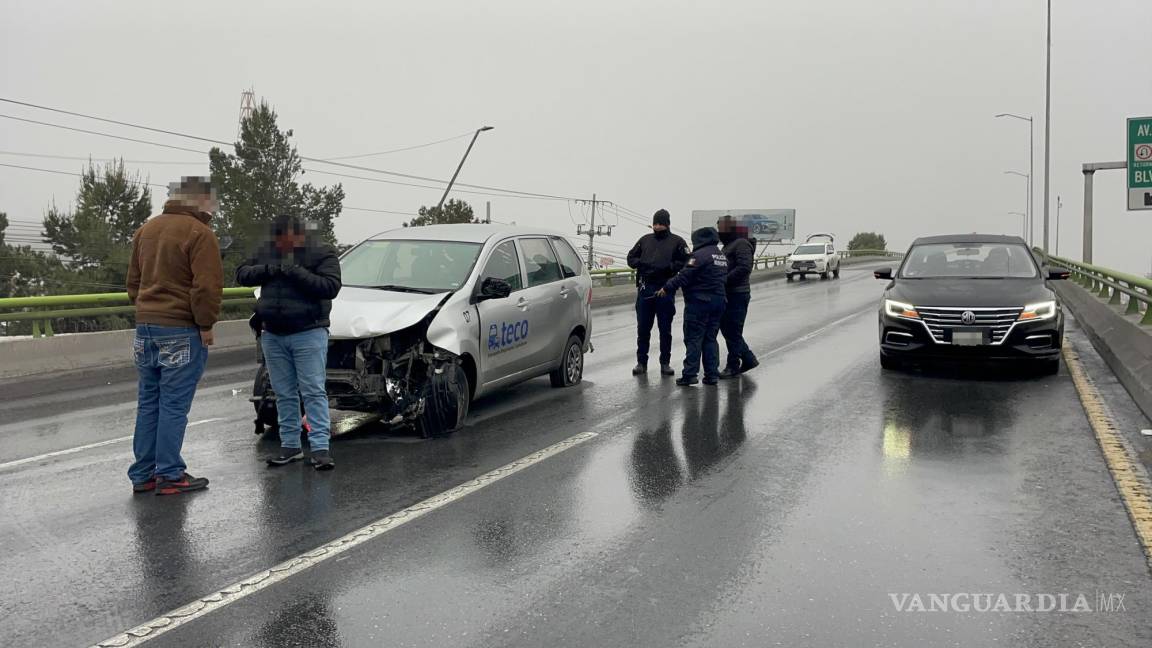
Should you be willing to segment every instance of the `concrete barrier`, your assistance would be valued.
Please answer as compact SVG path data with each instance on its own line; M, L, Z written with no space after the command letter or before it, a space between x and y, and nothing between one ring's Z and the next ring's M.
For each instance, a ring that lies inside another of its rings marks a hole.
M65 334L44 338L32 338L0 342L0 380L27 377L98 368L126 367L133 365L132 348L133 330L112 331L77 334ZM215 329L215 343L213 351L251 347L256 341L245 319L218 323ZM594 287L592 305L599 308L629 304L635 301L636 289L629 284L609 287ZM783 277L783 266L752 272L751 283L758 283ZM844 266L882 261L882 257L863 257L842 260ZM894 265L899 263L899 259L892 259Z
M1141 326L1109 304L1074 283L1058 281L1052 283L1065 305L1071 310L1098 352L1106 362L1146 416L1152 419L1152 331Z
M5 379L102 367L119 367L133 365L132 346L134 331L128 330L61 335L0 343L0 379ZM230 349L253 345L255 339L246 319L221 322L214 328L215 342L213 350Z

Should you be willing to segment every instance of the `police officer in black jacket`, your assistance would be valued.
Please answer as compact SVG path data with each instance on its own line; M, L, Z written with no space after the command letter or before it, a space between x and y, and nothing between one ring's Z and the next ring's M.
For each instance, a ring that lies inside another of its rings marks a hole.
M724 338L727 351L727 358L724 370L720 374L721 379L731 378L756 367L760 364L742 336L750 301L749 277L753 267L755 255L755 245L748 237L748 228L738 223L730 215L719 220L719 238L724 247L722 251L728 262L728 273L726 281L726 308L720 322L720 331Z
M651 331L654 320L658 323L660 352L659 360L662 375L670 376L676 373L671 366L672 324L676 311L674 290L663 296L656 296L657 291L684 267L689 257L688 246L684 240L670 231L670 214L662 208L653 215L653 233L641 237L628 255L628 266L636 270L638 293L636 302L637 322L637 364L633 371L633 376L646 373L649 352Z
M276 394L281 447L277 454L267 459L269 466L282 466L302 459L300 401L302 397L309 426L310 461L317 470L329 470L335 466L329 449L330 417L325 385L330 305L342 286L338 256L333 248L308 236L304 222L294 217L279 217L274 224L271 240L236 270L237 282L243 286L260 286L254 325L261 329L260 342L272 387Z
M681 386L688 386L696 384L703 354L704 385L716 385L719 378L719 346L716 338L725 306L725 288L728 272L728 264L718 245L719 240L717 230L708 226L695 231L692 235L694 249L686 266L657 292L659 298L672 293L679 288L684 288L685 313L683 329L686 353L682 375L675 383Z

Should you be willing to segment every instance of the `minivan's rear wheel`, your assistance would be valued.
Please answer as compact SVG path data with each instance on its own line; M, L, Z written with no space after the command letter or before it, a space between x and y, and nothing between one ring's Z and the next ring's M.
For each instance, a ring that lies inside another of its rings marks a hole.
M442 373L432 373L425 382L421 395L424 401L423 411L413 422L418 434L423 438L447 436L464 425L467 415L470 402L470 389L466 373L460 365L452 364L444 367Z
M574 386L582 381L583 363L583 342L578 336L573 335L568 339L560 366L549 374L552 387L559 388Z

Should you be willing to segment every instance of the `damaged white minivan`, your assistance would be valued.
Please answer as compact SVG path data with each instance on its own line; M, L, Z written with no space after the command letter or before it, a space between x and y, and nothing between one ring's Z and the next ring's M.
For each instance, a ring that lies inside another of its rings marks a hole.
M570 387L582 381L584 353L591 350L591 280L574 248L557 233L476 223L405 228L378 234L351 249L341 256L342 289L332 304L326 384L331 408L376 414L392 425L411 424L422 437L450 434L464 423L471 401L494 390L547 374L553 387ZM277 430L275 399L260 355L252 399L257 411L256 432Z

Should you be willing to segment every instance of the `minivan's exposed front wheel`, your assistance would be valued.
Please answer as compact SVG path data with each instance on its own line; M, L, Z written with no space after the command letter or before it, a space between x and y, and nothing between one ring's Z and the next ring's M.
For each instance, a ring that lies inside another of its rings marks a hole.
M413 422L418 434L423 438L447 436L464 425L470 402L470 390L467 376L461 365L451 364L444 367L441 373L432 373L423 386L421 395L424 401L423 411Z
M552 387L559 388L574 386L582 381L583 363L583 343L578 336L573 335L568 339L560 366L549 374Z

